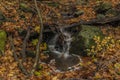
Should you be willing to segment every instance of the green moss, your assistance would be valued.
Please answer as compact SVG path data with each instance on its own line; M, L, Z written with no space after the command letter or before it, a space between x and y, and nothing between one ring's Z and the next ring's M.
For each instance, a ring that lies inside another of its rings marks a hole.
M98 36L103 37L103 35L101 31L98 27L92 26L82 25L82 29L80 33L79 34L80 37L81 35L83 39L82 39L85 43L85 47L88 48L89 48L93 45L95 44L93 40L94 36Z
M0 51L3 55L4 52L5 44L7 36L6 32L2 30L0 30Z

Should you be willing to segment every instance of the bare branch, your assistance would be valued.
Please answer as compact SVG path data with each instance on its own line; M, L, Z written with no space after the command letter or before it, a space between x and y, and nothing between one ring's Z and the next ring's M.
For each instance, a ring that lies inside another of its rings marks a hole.
M16 52L15 54L15 49L12 36L11 34L9 37L11 49L12 49L14 58L16 62L17 60L18 64L18 65L21 70L25 75L29 76L29 74L25 68L24 67L22 63L18 58Z
M37 2L38 1L34 0L35 6L37 10L38 15L40 23L40 27L39 38L38 43L36 47L36 55L35 62L33 66L33 70L32 68L31 73L32 75L36 69L37 66L39 61L40 49L40 45L42 41L43 31L43 25L42 16L41 12L38 7Z
M23 61L26 61L26 55L25 51L26 53L27 42L30 36L30 26L28 26L27 31L27 33L23 42L21 54L22 54ZM30 19L30 24L34 15L33 13ZM27 27L27 24L26 25Z

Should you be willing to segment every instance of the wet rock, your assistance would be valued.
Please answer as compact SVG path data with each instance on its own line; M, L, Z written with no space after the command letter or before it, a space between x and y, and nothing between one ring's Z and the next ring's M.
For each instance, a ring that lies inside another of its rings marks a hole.
M94 39L93 41L94 36L100 36L102 39L104 36L102 32L98 27L94 26L82 25L81 27L81 31L74 37L72 42L71 45L70 53L72 54L87 55L86 49L87 49L91 48L91 46L95 45Z
M56 64L57 69L63 71L67 71L69 67L71 67L78 64L80 61L80 59L76 56L71 56L73 55L69 56L68 58L57 58L55 59L56 63L55 66Z
M54 58L52 55L52 59L55 59L55 65L58 70L63 71L67 71L69 67L75 66L76 65L80 63L81 62L80 57L74 55L70 55L66 58L62 57L58 57L54 56Z
M7 35L5 31L1 30L0 31L0 54L4 55L2 54L4 54L4 50L7 37Z

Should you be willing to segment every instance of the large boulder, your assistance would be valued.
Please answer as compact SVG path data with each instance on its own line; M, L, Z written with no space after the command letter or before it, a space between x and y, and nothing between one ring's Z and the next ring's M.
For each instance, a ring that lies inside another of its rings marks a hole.
M71 45L70 53L72 54L87 55L87 53L86 49L92 48L90 47L94 45L95 45L94 39L93 41L94 36L100 36L102 39L104 36L102 32L98 27L94 26L82 25L81 27L81 31L74 37L72 42Z
M0 54L4 55L2 54L4 54L4 50L7 37L7 35L5 31L1 30L0 31Z

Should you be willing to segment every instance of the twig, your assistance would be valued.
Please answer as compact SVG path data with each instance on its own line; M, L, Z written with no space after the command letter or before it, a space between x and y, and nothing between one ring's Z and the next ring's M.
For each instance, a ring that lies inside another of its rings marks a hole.
M26 37L25 38L23 42L21 54L22 54L23 61L26 61L26 52L27 42L30 36L30 26L28 26L27 31ZM33 13L30 20L30 24L34 15Z
M27 42L29 38L30 34L30 29L28 27L26 36L23 42L21 54L22 54L23 61L26 61L26 52L25 54L26 50Z
M40 49L40 45L42 41L43 31L43 26L42 15L37 5L37 2L38 1L34 0L35 6L37 10L38 15L40 23L40 27L39 38L38 43L36 47L36 55L35 62L33 66L33 69L31 71L31 76L33 74L36 69L37 66L39 61Z
M12 49L14 58L16 62L17 60L18 64L18 65L21 70L25 75L29 76L29 74L25 68L24 67L22 63L18 58L16 53L15 52L15 47L13 41L12 35L9 36L9 37L11 49Z

